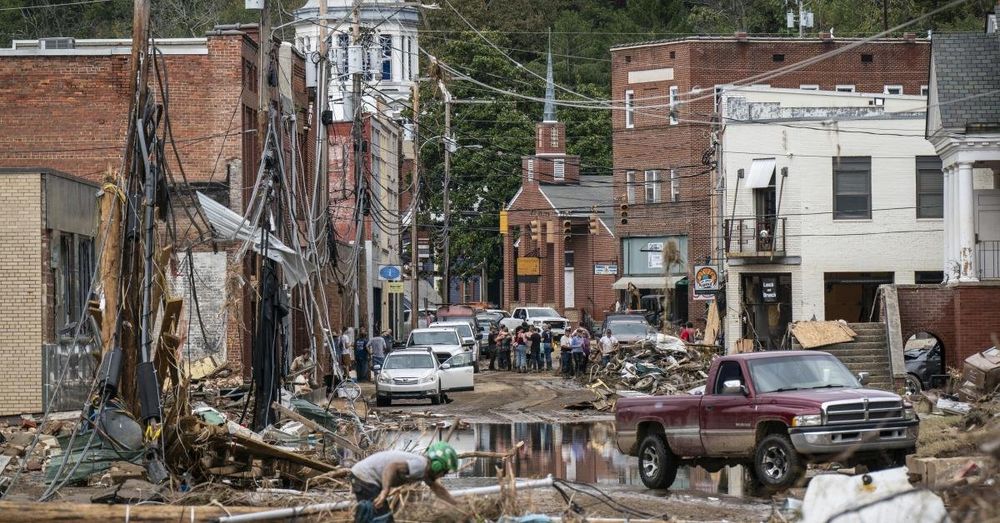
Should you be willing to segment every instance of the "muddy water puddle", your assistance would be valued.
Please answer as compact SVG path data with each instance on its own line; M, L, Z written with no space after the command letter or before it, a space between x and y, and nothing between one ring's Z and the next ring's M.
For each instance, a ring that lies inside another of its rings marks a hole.
M451 436L450 443L459 453L477 451L506 452L521 440L525 445L514 461L514 472L519 478L541 478L550 474L556 478L589 484L643 487L640 477L637 458L622 454L616 446L614 439L614 424L610 422L595 422L555 424L531 422L502 424L490 423L471 424L468 429L457 429ZM719 476L697 467L682 467L671 490L694 490L706 493L719 493ZM421 449L447 434L447 428L436 432L402 432L395 435L395 447L403 449ZM466 461L458 474L460 478L496 478L496 460L489 457Z

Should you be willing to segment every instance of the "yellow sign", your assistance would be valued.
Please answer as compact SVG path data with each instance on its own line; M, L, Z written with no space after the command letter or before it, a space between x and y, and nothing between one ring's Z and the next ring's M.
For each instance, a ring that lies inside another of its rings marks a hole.
M540 276L540 266L538 257L517 257L517 275L522 276Z
M508 212L505 210L500 211L500 215L499 230L500 234L508 234Z
M401 281L391 281L386 283L386 288L388 293L393 294L400 294L404 293L405 283Z

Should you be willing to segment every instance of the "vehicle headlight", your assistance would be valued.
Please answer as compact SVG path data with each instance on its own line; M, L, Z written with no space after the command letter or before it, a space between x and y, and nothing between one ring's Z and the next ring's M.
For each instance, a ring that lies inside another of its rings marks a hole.
M385 372L381 372L378 376L378 382L381 383L387 383L387 384L392 382L392 378L389 374Z
M918 419L916 412L912 403L908 401L904 401L903 406L904 420L913 420Z
M792 427L814 426L822 425L822 416L819 414L811 414L809 415L801 415L793 417L792 422Z
M434 373L431 373L424 376L420 379L420 383L431 383L435 381L436 377Z

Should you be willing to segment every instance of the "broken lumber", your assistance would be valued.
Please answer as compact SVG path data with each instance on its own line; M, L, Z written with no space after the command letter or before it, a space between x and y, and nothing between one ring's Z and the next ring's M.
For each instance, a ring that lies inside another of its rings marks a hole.
M275 410L283 416L301 423L307 427L328 436L337 443L351 451L359 455L363 454L362 449L352 442L345 438L333 432L319 424L276 402L271 405Z
M223 507L214 505L182 506L149 504L145 505L114 505L98 504L17 502L4 501L0 503L0 521L45 522L71 521L81 523L104 523L108 521L124 521L133 520L149 522L208 522L215 521L230 514L234 515L261 512L266 508L241 506L235 507Z

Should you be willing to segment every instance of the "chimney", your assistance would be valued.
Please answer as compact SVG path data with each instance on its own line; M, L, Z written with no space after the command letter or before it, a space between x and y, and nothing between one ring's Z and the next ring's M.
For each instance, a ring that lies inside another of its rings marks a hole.
M912 32L907 32L903 34L903 38L905 42L910 43L915 43L916 41L916 34Z
M734 35L735 39L739 42L747 42L748 40L748 33L745 31L738 31L734 33Z

